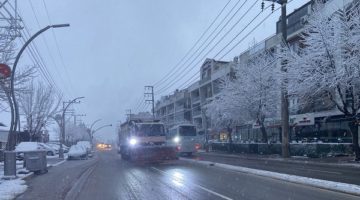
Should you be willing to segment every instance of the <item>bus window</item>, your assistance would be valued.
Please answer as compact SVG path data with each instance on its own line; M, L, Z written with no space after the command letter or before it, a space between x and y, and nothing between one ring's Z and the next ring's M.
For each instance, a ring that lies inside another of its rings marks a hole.
M180 126L179 128L179 132L180 136L196 136L196 128L193 126Z

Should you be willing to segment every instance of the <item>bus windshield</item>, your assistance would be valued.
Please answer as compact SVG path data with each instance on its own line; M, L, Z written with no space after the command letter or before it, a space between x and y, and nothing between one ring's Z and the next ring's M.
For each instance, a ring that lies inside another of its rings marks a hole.
M136 128L137 136L165 136L164 128L163 124L139 124Z
M196 128L193 126L180 126L179 128L179 132L180 136L196 136Z

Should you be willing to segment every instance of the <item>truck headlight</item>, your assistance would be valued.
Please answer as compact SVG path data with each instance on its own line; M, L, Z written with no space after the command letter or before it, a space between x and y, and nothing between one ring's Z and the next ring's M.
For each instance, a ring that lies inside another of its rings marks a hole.
M137 144L137 140L135 138L131 138L129 142L131 144L129 145L133 145Z
M176 143L179 143L180 142L180 138L177 136L172 140Z

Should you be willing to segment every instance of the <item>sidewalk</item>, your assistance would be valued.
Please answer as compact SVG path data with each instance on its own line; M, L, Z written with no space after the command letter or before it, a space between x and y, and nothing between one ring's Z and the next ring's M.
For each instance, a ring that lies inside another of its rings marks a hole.
M22 193L27 189L27 185L25 183L25 179L32 177L35 174L32 172L30 172L24 168L24 162L22 161L16 161L16 171L17 177L14 179L6 180L2 179L2 178L4 174L4 162L0 162L0 200L11 199L15 198L17 195ZM51 167L56 166L66 161L67 160L60 159L57 157L50 157L52 158L47 158L47 168Z
M352 184L360 186L360 164L352 161L353 157L344 157L318 158L312 158L294 157L286 159L282 158L278 155L267 155L245 154L229 154L222 152L197 152L193 157L187 158L193 160L204 161L216 164L223 164L248 168L286 174L331 181Z
M282 158L281 155L276 154L272 155L250 154L242 154L230 153L218 151L205 152L203 149L202 151L200 151L196 154L194 155L207 155L223 157L236 158L240 159L255 160L265 160L274 161L303 164L308 164L329 165L338 166L359 167L360 169L360 162L355 161L353 156L344 156L332 157L316 158L312 158L300 156L293 156L289 158Z

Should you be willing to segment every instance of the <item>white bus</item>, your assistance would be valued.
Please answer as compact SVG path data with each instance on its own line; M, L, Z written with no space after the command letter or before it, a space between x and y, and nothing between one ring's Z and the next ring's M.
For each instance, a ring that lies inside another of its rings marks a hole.
M170 144L176 145L177 152L181 154L185 154L189 156L190 156L194 153L199 149L200 149L200 145L197 140L197 135L196 126L192 125L191 125L181 124L183 125L179 125L175 126L168 131L167 135L167 139Z

